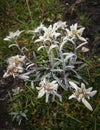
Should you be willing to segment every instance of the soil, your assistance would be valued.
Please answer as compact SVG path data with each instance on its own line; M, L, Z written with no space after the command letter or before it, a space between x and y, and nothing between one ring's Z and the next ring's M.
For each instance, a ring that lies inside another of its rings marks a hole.
M90 54L93 49L95 53L95 54L99 56L100 56L100 23L100 0L59 0L62 2L62 6L65 8L65 12L63 12L63 20L68 22L66 23L70 24L75 22L79 22L78 12L85 13L91 18L91 22L86 26L86 30L84 34L88 39L89 37L89 43L88 47L90 48ZM8 92L11 91L12 88L15 88L20 84L18 83L23 84L21 80L17 79L15 80L11 77L4 79L2 77L4 73L5 68L1 67L0 70L0 103L0 130L20 130L20 129L16 124L11 121L11 118L8 113L7 106L7 100L9 96ZM96 36L99 34L99 37Z
M13 89L11 88L16 88L20 83L20 85L24 83L19 79L13 79L13 77L9 77L5 79L3 77L2 79L4 72L5 68L0 68L0 80L1 78L0 83L0 130L11 130L9 129L14 130L21 130L18 125L14 122L13 123L11 117L8 113L8 104L9 92Z

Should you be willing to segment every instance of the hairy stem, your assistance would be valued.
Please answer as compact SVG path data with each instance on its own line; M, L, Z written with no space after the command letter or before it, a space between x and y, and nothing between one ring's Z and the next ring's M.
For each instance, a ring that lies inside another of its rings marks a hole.
M64 67L66 67L65 62L63 57L62 52L63 51L59 50L60 57L62 62L62 66L64 79L65 87L66 88L68 89L69 85L68 80L67 82L66 71L65 73L66 68Z
M14 39L15 44L16 44L18 49L22 54L23 55L24 55L29 63L33 63L25 54L20 47L17 41L15 40Z

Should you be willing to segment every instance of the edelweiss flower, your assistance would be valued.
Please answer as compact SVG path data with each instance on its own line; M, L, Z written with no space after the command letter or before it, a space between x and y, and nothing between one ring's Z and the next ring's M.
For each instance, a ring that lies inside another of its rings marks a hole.
M6 41L12 41L18 37L23 31L16 30L18 31L14 32L9 32L9 36L8 36L5 38L3 39Z
M22 64L24 62L25 58L25 56L17 55L15 56L11 56L13 57L8 58L7 62L9 63L7 64L11 64L15 63L17 65Z
M43 31L44 31L44 35L43 36L39 36L39 39L35 40L35 44L37 42L41 42L52 41L53 37L54 38L56 39L60 34L61 33L57 33L55 29L55 27L54 29L51 25L47 28L45 27Z
M65 29L66 27L66 22L60 21L57 22L53 25L56 30L59 29Z
M43 31L47 28L41 23L39 27L38 27L32 32L37 33L38 33L42 31L43 29Z
M5 78L11 75L13 75L13 77L15 77L15 73L22 73L23 71L23 63L25 59L25 56L15 55L17 56L13 56L9 58L8 59L7 61L9 65L8 66L7 71L3 76L3 78Z
M78 87L75 83L70 81L69 84L70 82L71 87L75 89L75 92L68 98L70 99L74 98L78 100L79 102L82 101L82 102L89 110L93 111L92 107L86 99L86 98L90 99L90 97L92 97L98 92L96 90L92 91L92 87L91 87L87 89L85 88L85 84L83 83L81 83L81 88Z
M78 38L80 40L86 42L86 40L83 36L82 38L82 34L85 28L83 27L79 29L78 28L78 24L76 22L75 24L70 26L70 30L66 28L67 36L66 35L65 40L67 38L71 38L73 40Z
M40 83L40 87L36 87L37 89L38 91L39 89L38 98L40 98L46 94L46 104L48 102L49 96L51 93L53 96L52 100L54 101L56 95L58 97L61 102L62 100L61 94L60 96L57 92L58 86L58 85L56 81L55 80L51 82L46 81L45 77Z
M15 73L22 73L23 71L23 70L22 66L17 66L14 64L10 65L9 65L7 69L7 71L3 76L3 78L5 78L11 75L13 75L14 79L15 77Z
M30 30L27 32L34 34L40 33L46 29L46 28L41 22L40 27L39 25L36 29L32 30Z

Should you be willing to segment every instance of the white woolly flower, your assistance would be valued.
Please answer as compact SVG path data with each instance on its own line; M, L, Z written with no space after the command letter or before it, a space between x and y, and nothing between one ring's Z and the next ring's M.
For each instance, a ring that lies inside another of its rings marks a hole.
M40 87L36 87L37 89L38 91L39 89L38 98L40 98L46 94L46 104L48 102L49 96L51 93L53 96L52 101L54 101L56 95L58 97L61 102L62 100L61 94L60 96L57 92L58 86L57 81L53 80L55 81L49 82L44 78L40 83Z
M16 30L18 31L14 32L9 32L9 36L8 36L5 38L3 39L6 41L12 41L18 37L19 37L19 36L23 31Z
M5 74L4 73L3 78L10 77L8 76L13 75L14 79L15 77L15 73L22 73L23 71L23 67L21 66L17 66L14 64L10 65L9 65L7 69L7 73L6 71Z
M55 29L55 27L54 29L51 25L47 28L45 27L43 31L44 31L44 35L43 36L39 36L39 39L35 40L35 44L37 42L41 42L52 41L53 37L54 38L56 39L60 34L61 33L57 33Z
M46 27L41 23L39 27L38 27L32 32L37 33L38 33L46 29Z
M78 24L76 22L75 24L70 26L70 30L66 28L67 36L66 35L65 39L69 38L70 39L71 37L72 40L77 39L82 40L80 41L86 42L86 39L83 37L82 36L83 32L85 28L83 27L79 29L78 28Z
M61 21L59 21L57 22L52 26L57 30L58 29L65 29L67 25L66 26L66 22Z
M25 59L25 56L15 55L17 56L13 56L9 58L8 59L7 61L9 65L8 66L7 71L3 76L3 78L5 78L11 75L13 75L13 77L15 77L15 73L22 73L24 69L23 68L23 63Z
M32 30L29 30L28 32L33 34L35 33L38 34L36 33L41 33L42 30L43 32L46 28L41 22L40 27L39 25L36 29Z
M11 64L15 63L17 65L22 64L24 62L25 58L25 56L17 55L15 56L11 56L13 57L8 58L7 62L9 63L7 64Z
M70 99L74 98L77 99L80 103L82 101L83 104L91 111L93 111L93 109L89 102L85 99L87 98L88 99L90 99L90 97L92 97L98 92L96 90L92 91L92 87L91 87L87 89L85 88L85 84L83 83L81 83L81 88L78 87L75 83L70 81L69 83L71 86L71 87L75 89L74 93L68 98Z

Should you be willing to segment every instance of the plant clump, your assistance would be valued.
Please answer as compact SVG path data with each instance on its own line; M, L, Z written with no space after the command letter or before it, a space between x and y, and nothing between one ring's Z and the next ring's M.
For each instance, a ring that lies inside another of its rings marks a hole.
M89 49L83 46L89 43L88 42L87 39L83 36L83 32L85 28L78 25L78 23L73 24L70 26L66 25L66 22L60 21L57 22L47 27L42 23L36 29L27 31L28 34L32 34L32 41L34 41L34 45L38 49L32 52L33 59L29 58L26 54L27 53L24 52L29 50L25 46L21 48L18 42L18 38L21 34L25 32L26 31L19 31L19 30L14 33L10 33L10 35L3 39L12 43L9 46L10 48L15 47L18 49L21 55L18 55L10 57L7 61L9 65L3 77L5 78L11 75L15 78L17 77L22 79L27 83L31 83L32 94L35 88L38 93L38 94L37 98L41 98L45 96L46 94L46 98L45 102L48 103L50 98L49 98L51 94L52 96L52 101L55 101L55 96L59 98L60 102L64 101L63 100L63 96L62 95L63 91L70 91L73 93L71 96L67 95L70 99L74 98L78 100L80 102L81 100L83 104L91 111L94 109L92 107L86 99L86 98L89 99L94 96L97 92L96 90L92 91L92 88L86 88L87 82L81 76L76 68L76 65L81 66L79 67L84 66L84 62L83 61L79 61L78 57L81 52L85 53L89 51ZM17 119L17 122L21 123L22 118L20 118L21 114L25 119L27 119L27 115L26 117L27 112L24 114L22 111L18 113L11 112L11 115L14 116L12 120ZM42 57L42 62L40 58L40 60L38 57ZM81 84L81 87L79 87L79 84ZM17 94L13 94L14 97ZM24 91L25 90L21 91L23 93ZM34 61L32 60L35 59Z

